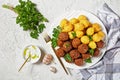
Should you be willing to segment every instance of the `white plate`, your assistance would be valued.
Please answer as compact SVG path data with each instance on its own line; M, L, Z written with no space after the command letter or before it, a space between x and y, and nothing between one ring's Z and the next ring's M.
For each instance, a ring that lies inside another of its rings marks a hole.
M93 14L89 12L85 11L71 11L73 12L68 12L61 16L56 19L52 24L50 28L52 28L48 30L50 31L48 32L51 37L52 37L52 33L53 29L54 28L59 25L60 21L64 18L68 19L69 20L72 18L78 18L79 15L84 15L88 17L86 18L88 18L90 22L95 23L99 23L101 25L102 29L102 30L105 34L105 40L104 38L105 44L106 46L107 44L107 32L104 25L103 24L98 18L99 17L97 17ZM66 67L76 69L81 69L88 68L97 63L103 56L106 50L106 47L105 47L101 49L100 52L100 56L96 57L92 57L91 60L92 58L92 63L84 63L86 64L82 66L78 66L73 63L70 63L66 62L64 58L61 58L61 59Z

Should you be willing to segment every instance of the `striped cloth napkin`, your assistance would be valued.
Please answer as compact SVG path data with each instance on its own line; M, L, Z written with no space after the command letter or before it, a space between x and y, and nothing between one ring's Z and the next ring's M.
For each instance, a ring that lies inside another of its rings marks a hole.
M120 55L120 18L111 8L110 9L106 3L97 11L98 18L99 17L104 24L107 30L108 36L108 41L107 50L103 58L95 65L87 69L76 70L72 70L73 76L74 76L78 79L76 80L120 80L120 56L117 56L118 54Z

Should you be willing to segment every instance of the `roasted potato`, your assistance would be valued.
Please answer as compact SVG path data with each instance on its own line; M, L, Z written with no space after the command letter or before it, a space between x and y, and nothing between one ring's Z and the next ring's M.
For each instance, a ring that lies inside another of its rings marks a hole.
M93 35L94 33L94 29L95 28L91 27L87 29L86 34L89 35Z
M64 20L61 20L60 25L61 28L64 28L65 25L69 23L70 22L66 19L62 19Z
M69 23L67 24L63 27L62 32L69 32L73 30L74 26L71 24Z
M103 38L104 38L105 34L103 31L99 31L98 34L100 36Z
M77 34L73 31L72 31L68 32L68 34L70 39L74 39L76 35Z
M93 29L94 27L95 32L97 32L101 30L101 26L97 23L93 23L95 24L92 24Z
M84 32L82 31L76 31L76 36L77 38L81 38L84 34Z
M78 23L74 25L74 31L84 30L85 26L82 24Z
M87 20L82 20L81 19L80 24L83 24L85 27L86 28L90 26L92 24Z
M89 42L89 37L87 36L82 36L81 38L81 42L84 44L88 44Z
M87 17L84 15L80 15L78 18L79 21L83 20L87 20Z
M70 19L70 23L73 24L75 24L79 22L79 20L75 18L71 18L73 19Z
M94 42L99 42L101 39L101 35L100 37L97 33L95 34L94 34L92 38Z
M97 47L95 42L94 41L90 41L89 46L91 49L95 49Z

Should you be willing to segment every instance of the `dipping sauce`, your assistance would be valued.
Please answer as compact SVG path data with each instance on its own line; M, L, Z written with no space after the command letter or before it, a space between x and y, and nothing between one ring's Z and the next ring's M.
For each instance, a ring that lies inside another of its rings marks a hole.
M29 45L31 46L27 46L24 50L23 55L24 59L27 59L30 55L30 59L28 61L32 62L30 63L35 63L39 60L41 56L41 52L39 48L40 47L38 47L34 45Z

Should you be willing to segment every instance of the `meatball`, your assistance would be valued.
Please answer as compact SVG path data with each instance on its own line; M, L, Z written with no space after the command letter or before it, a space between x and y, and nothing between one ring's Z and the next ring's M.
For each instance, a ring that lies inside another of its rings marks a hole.
M90 58L90 54L88 53L86 54L82 54L82 57L84 60Z
M62 48L65 52L69 52L72 48L72 45L70 41L66 41L66 43L65 41Z
M72 45L75 49L76 48L80 45L80 39L78 38L76 38L72 40Z
M64 50L62 48L58 48L56 51L57 56L59 57L63 57L65 54Z
M79 66L82 66L84 64L83 59L75 59L75 64Z
M64 46L63 45L63 40L62 42L59 38L57 41L57 45L60 47Z
M102 40L96 43L98 48L102 48L104 46L104 42Z
M97 48L96 48L93 56L96 57L100 54L100 50Z
M76 59L81 56L80 55L80 54L78 50L76 48L75 50L71 50L70 53L70 57L71 55L72 59Z
M58 37L61 41L65 41L69 39L69 36L67 32L61 32L58 36Z
M82 44L78 46L78 51L81 53L86 53L88 50L88 46L86 44Z

